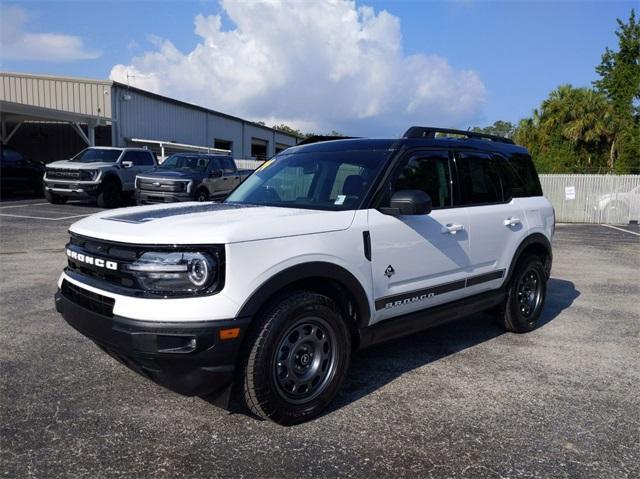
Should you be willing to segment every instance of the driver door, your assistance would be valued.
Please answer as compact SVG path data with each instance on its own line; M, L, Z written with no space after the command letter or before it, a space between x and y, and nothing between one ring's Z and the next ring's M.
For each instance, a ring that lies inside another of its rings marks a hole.
M382 201L387 203L394 192L404 190L423 190L431 197L433 204L432 213L425 215L387 215L374 208L367 211L372 250L371 259L375 304L374 322L424 309L464 297L465 279L470 268L469 247L469 219L467 209L463 207L453 208L452 198L451 163L449 152L441 150L427 150L408 153L389 180L387 197Z

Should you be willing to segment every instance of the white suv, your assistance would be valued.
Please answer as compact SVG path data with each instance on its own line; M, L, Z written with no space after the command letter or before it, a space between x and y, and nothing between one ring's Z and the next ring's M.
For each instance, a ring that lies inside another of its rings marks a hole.
M222 203L188 203L139 207L99 213L73 224L67 249L68 265L60 277L56 305L66 321L120 361L152 380L182 394L208 396L225 405L233 391L257 415L287 425L301 422L320 413L336 394L346 373L353 350L485 310L493 310L508 331L525 332L537 327L543 305L552 260L553 210L542 191L528 151L506 139L459 131L413 127L400 139L381 140L355 139L322 142L290 148L261 166Z

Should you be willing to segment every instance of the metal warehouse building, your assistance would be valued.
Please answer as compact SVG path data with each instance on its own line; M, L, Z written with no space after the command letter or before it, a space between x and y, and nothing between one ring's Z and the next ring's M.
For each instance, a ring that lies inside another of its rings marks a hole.
M0 72L0 117L2 129L2 143L10 146L33 159L48 162L68 158L87 146L147 146L159 154L166 154L179 149L178 144L231 150L234 157L240 159L264 159L298 143L299 138L240 118L115 82L109 81Z

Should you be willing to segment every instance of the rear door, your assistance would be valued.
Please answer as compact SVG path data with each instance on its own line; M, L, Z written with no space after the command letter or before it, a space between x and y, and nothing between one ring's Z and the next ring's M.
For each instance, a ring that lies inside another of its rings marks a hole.
M473 238L470 249L470 273L466 292L470 295L499 287L504 279L516 248L524 238L526 231L524 211L509 195L502 173L501 158L486 153L474 152L456 152L455 159L458 182L458 187L454 201L457 206L466 208L469 215L469 233Z
M234 161L231 157L224 157L220 159L220 161L223 169L222 186L224 189L223 193L227 194L237 186L240 182L240 177L238 173L236 165Z
M464 296L465 279L470 266L468 213L465 207L454 208L452 200L452 167L449 154L446 150L426 150L410 152L404 157L396 171L384 186L389 191L378 206L387 206L390 196L396 191L419 188L429 194L433 202L433 211L427 215L396 216L386 215L375 209L370 209L368 213L371 247L371 260L375 302L374 322L408 313L458 299Z

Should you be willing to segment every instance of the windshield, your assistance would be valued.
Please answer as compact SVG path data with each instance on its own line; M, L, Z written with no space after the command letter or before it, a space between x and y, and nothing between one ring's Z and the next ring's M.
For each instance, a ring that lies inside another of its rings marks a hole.
M282 154L264 163L227 198L226 202L329 210L346 210L358 208L389 154L387 150L364 151L319 152Z
M122 151L115 149L99 149L89 148L82 151L75 156L69 161L76 162L84 163L103 162L116 162L120 155Z
M182 155L178 154L174 154L165 160L159 167L161 169L170 169L174 170L179 169L205 171L208 167L212 159L207 157Z

